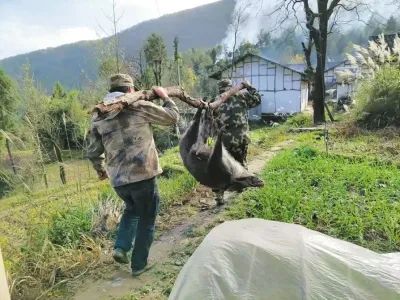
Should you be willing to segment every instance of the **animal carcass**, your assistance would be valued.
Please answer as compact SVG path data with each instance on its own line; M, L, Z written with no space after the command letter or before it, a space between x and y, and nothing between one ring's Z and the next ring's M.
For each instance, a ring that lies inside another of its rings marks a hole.
M230 155L223 145L221 137L221 129L217 137L215 145L209 146L207 142L208 138L213 136L212 112L208 109L199 108L196 113L193 120L182 137L180 143L180 152L184 165L197 181L204 185L214 189L234 190L239 191L247 187L262 187L264 182L249 172L238 162Z

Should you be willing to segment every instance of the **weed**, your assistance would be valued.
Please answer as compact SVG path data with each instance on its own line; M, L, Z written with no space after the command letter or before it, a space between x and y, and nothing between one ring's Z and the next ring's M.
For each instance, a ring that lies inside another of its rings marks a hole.
M312 115L304 113L298 113L300 114L296 114L288 118L287 122L286 120L286 125L293 127L308 127L313 125Z
M51 222L49 226L49 239L53 244L63 246L74 246L79 244L81 239L82 235L89 233L92 227L92 215L90 210L79 207L74 207L58 213L54 215Z
M362 83L356 95L356 107L355 114L358 121L369 129L381 128L392 125L396 126L400 126L400 69L393 67L384 67L376 73L374 78L366 80Z

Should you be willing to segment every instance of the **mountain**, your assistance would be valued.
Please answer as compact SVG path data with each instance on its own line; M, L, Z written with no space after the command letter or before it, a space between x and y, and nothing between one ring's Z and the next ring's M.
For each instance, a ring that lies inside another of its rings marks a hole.
M235 4L235 0L224 0L218 2L179 12L163 16L159 18L140 23L119 33L120 47L127 57L135 56L139 51L150 34L155 32L161 35L167 44L169 53L172 54L172 45L174 37L178 35L180 51L184 51L193 48L210 48L219 43L225 36ZM0 66L10 75L15 78L20 77L22 65L29 62L36 80L47 90L51 90L55 83L59 81L68 88L78 88L83 81L96 79L98 64L96 57L96 48L100 41L84 41L37 51L0 60Z

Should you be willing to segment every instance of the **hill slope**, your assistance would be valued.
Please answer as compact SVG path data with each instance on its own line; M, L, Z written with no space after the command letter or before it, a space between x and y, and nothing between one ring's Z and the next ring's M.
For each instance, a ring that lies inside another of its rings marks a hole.
M120 33L120 42L122 50L128 57L136 55L146 39L151 33L156 32L162 35L171 54L173 38L178 35L180 43L180 52L193 48L208 48L214 46L222 40L226 32L234 6L234 0L224 0L222 1L164 16L157 19L146 21L136 25ZM0 67L13 77L18 78L21 72L21 66L25 63L29 62L36 79L41 83L43 87L50 90L56 81L60 81L64 85L70 88L78 87L84 79L95 79L97 72L96 49L97 41L84 41L54 48L50 48L8 58L0 61Z

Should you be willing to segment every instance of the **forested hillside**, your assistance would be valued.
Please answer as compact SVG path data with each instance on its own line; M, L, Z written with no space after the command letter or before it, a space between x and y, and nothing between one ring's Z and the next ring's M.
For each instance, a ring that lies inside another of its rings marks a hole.
M172 14L163 16L157 19L143 22L120 33L120 45L126 57L130 58L137 55L144 42L151 33L156 32L162 36L166 43L168 52L172 54L173 40L176 35L179 39L180 50L184 51L193 48L210 48L219 43L225 35L234 6L234 0L224 0L219 2ZM95 79L98 68L98 55L99 49L108 39L100 41L82 42L51 48L13 57L0 61L0 67L13 77L19 77L22 64L29 63L37 81L41 83L49 91L58 80L68 88L78 88L87 81ZM128 13L124 16L129 17Z

